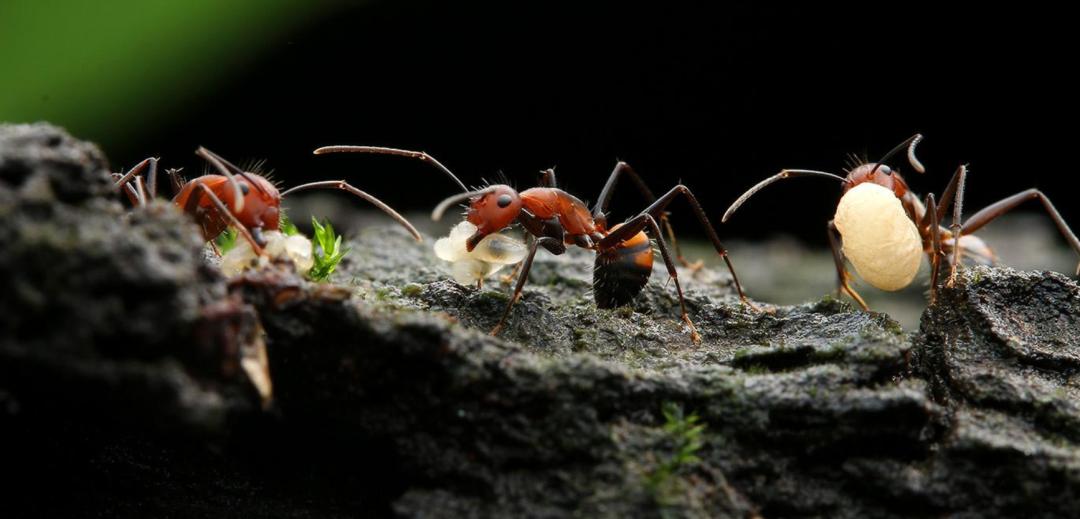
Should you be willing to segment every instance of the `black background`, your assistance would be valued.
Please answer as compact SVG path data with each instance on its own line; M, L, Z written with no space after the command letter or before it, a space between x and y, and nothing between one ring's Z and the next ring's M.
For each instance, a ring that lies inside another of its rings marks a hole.
M631 162L658 192L681 180L696 192L714 221L746 187L786 166L842 171L849 153L879 155L918 130L927 136L919 153L930 172L924 177L906 174L916 192L940 191L959 162L971 163L967 212L1032 185L1046 190L1070 222L1080 222L1072 191L1075 96L1071 15L1007 7L930 7L911 4L852 7L789 7L657 2L643 8L581 2L522 5L400 1L336 6L328 15L278 41L267 41L261 56L242 67L205 72L229 77L225 88L203 97L121 149L108 150L118 168L152 154L163 156L167 166L201 167L190 152L202 144L233 160L265 159L283 184L342 176L402 210L426 210L456 190L433 169L401 159L359 156L313 157L310 150L325 144L372 144L427 150L472 185L503 172L519 189L533 185L538 169L556 165L562 186L586 200L593 200L618 157ZM749 239L787 232L815 245L825 245L824 226L839 196L836 184L802 178L766 191L719 232ZM615 197L615 218L624 218L644 205L629 188ZM696 232L685 206L676 206L681 232Z

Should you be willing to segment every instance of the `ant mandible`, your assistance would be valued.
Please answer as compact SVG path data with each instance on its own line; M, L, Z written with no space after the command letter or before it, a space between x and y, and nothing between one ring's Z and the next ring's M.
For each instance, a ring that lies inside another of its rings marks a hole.
M950 271L947 286L953 287L961 257L967 257L981 263L992 264L996 259L991 249L972 233L1028 200L1038 199L1070 246L1080 255L1080 242L1047 197L1038 189L1029 189L1005 198L984 208L962 222L961 218L967 166L959 166L937 203L932 192L923 202L910 190L899 172L891 169L884 163L900 152L906 150L908 161L917 173L925 173L925 169L915 156L915 148L922 139L922 134L916 134L897 146L875 163L857 163L845 177L817 170L786 169L754 186L736 200L723 216L722 222L726 222L739 207L758 191L779 180L798 177L822 177L842 181L843 191L834 219L828 222L828 234L838 277L838 289L850 295L864 310L868 310L866 303L849 284L850 276L844 265L844 258L848 259L862 278L877 288L888 291L899 290L909 285L917 273L923 252L928 256L931 266L931 305L936 300L942 256L950 263ZM941 225L951 203L953 207L952 223L948 228Z
M243 170L213 152L201 147L195 153L210 163L219 174L207 174L186 182L182 180L177 170L168 170L176 194L172 202L195 219L202 228L204 239L210 241L231 225L251 244L253 250L260 255L266 243L263 231L278 231L281 217L280 208L282 198L294 192L313 189L340 189L366 200L387 214L404 227L418 242L422 241L421 235L408 220L380 200L342 180L316 181L295 186L282 192L264 176ZM150 158L141 162L123 175L116 174L116 187L124 189L134 205L145 205L147 198L156 197L157 158ZM147 169L146 181L141 175Z
M594 301L602 309L628 304L644 287L652 273L653 253L648 233L654 238L678 294L682 319L689 328L693 342L700 342L700 336L688 315L676 267L661 231L661 220L667 227L665 208L680 195L686 198L717 252L725 261L741 301L755 309L744 294L728 253L696 198L686 186L679 184L659 198L655 198L635 171L623 161L616 164L591 211L580 199L558 188L554 171L549 169L542 173L541 186L519 192L504 183L471 190L445 166L426 153L399 149L365 146L328 146L315 150L315 154L344 152L398 155L429 162L453 179L464 192L443 200L433 211L432 218L437 221L449 207L462 202L468 202L466 219L478 229L465 243L469 252L486 236L518 222L534 238L524 261L510 301L491 334L495 335L502 329L522 291L539 246L559 256L571 245L595 251L596 255L593 282ZM626 222L608 227L606 212L617 181L623 175L629 176L642 193L653 201L648 207Z

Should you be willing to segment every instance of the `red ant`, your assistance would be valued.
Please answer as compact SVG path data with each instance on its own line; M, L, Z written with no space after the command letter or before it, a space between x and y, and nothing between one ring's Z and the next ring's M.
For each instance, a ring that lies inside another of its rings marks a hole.
M443 200L433 211L432 218L437 221L447 209L458 203L468 202L466 219L478 229L465 243L469 252L486 236L519 222L534 238L523 264L510 301L491 334L495 335L502 329L522 291L538 248L542 246L552 254L561 255L572 245L595 251L596 255L593 282L594 296L598 308L609 308L628 304L644 287L652 273L653 252L647 230L654 238L678 294L683 320L689 328L693 342L700 342L700 337L688 315L676 268L661 232L659 220L670 230L664 209L680 194L687 199L718 253L725 261L741 301L753 308L742 290L728 253L696 198L686 186L679 184L659 198L654 197L638 174L626 163L620 161L611 173L592 211L581 200L558 188L554 171L549 169L542 173L541 186L519 192L505 184L492 185L476 190L469 190L461 180L438 161L426 153L398 149L363 146L329 146L315 150L315 154L354 152L405 156L431 163L454 180L464 192ZM635 217L609 228L605 214L616 183L623 174L629 176L638 188L652 203Z
M280 208L282 198L294 192L312 189L340 189L366 200L387 214L404 227L418 242L423 240L414 226L393 209L373 196L352 186L343 180L318 181L295 186L282 192L264 176L243 170L201 146L195 153L210 163L220 174L207 174L186 182L179 175L178 170L168 170L176 194L172 202L194 218L201 227L205 240L210 241L231 225L251 244L253 250L260 255L266 242L262 231L278 231L281 217ZM156 197L157 158L150 158L143 161L123 175L117 174L116 187L125 189L132 204L145 205L147 199ZM148 170L145 183L142 176L142 170Z
M932 193L927 196L924 203L910 190L900 173L889 168L884 162L906 149L908 161L918 173L925 173L925 169L915 156L915 147L923 138L918 133L896 147L875 163L857 163L844 177L821 171L795 169L783 171L756 184L735 201L722 218L725 223L737 209L759 190L781 179L808 176L831 178L842 182L843 191L834 220L828 222L828 234L838 277L838 290L848 293L864 310L868 310L866 303L848 284L850 277L844 266L845 256L854 265L857 272L872 285L884 290L898 290L910 284L917 272L923 252L931 262L931 304L935 301L940 273L940 258L944 255L951 265L947 286L953 286L962 255L990 265L996 259L989 247L972 233L1028 200L1038 199L1071 247L1080 255L1080 242L1045 195L1037 189L1029 189L995 202L961 222L963 198L967 172L967 165L959 166L937 204ZM951 203L953 207L952 224L947 228L940 225ZM837 234L844 240L841 247Z

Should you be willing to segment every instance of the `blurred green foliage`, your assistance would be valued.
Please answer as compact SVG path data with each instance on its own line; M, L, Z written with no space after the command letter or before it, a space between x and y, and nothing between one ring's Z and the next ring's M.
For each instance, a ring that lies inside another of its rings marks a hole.
M261 52L271 52L289 43L281 36L326 9L327 2L291 0L0 0L0 122L25 122L45 120L62 125L81 136L107 144L128 135L209 92L217 82L232 75L236 69Z

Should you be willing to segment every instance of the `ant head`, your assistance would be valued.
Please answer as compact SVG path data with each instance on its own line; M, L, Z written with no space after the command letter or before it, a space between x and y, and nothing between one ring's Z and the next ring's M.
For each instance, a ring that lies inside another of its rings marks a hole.
M237 219L250 230L255 229L275 230L279 229L281 195L276 187L263 176L243 170L210 150L200 147L195 153L206 160L228 180L220 196L225 204L230 207ZM241 200L237 200L238 195Z
M849 172L844 184L844 192L861 183L870 182L877 184L892 190L897 197L903 197L908 190L906 183L900 175L885 164L889 159L900 152L905 151L909 162L913 169L919 173L925 173L925 168L915 155L916 146L922 139L922 134L915 134L898 145L891 150L875 163L865 163L857 166Z
M908 190L906 183L901 176L887 165L876 163L866 163L858 166L849 171L844 183L844 193L857 185L868 182L880 185L894 192L897 197L902 197Z
M278 230L280 221L280 211L281 197L277 188L266 178L256 174L247 172L243 172L235 178L244 198L244 209L237 216L242 223L249 228L260 228L268 230Z
M477 233L467 241L467 249L471 250L483 237L501 230L513 223L521 211L522 201L517 191L507 185L493 185L486 189L477 196L471 199L467 212L467 220L478 227Z
M486 236L497 232L512 224L518 216L522 208L522 202L518 192L508 185L501 184L489 186L480 190L470 191L449 197L436 206L432 214L432 219L437 221L447 209L454 205L467 200L469 204L466 214L466 219L477 227L477 232L466 241L466 249L471 252L476 245Z

